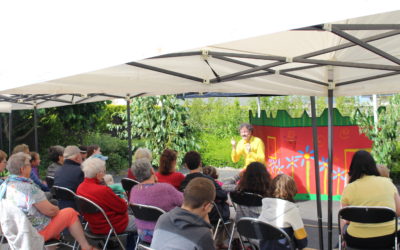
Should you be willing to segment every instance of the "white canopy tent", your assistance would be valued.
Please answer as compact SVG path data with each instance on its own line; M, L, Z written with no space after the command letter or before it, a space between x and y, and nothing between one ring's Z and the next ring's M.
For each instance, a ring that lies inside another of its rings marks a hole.
M400 92L400 35L400 11L395 11L356 18L267 35L263 35L229 42L216 42L209 46L171 54L155 53L151 55L156 57L121 64L116 66L65 77L55 77L44 81L12 85L8 88L2 87L0 93L0 109L3 102L3 110L33 108L41 108L111 99L144 96L193 92L203 93L208 92L286 95L328 96L330 111L333 105L333 96L346 96ZM329 171L332 172L332 162L333 152L332 145L329 149ZM331 145L333 136L331 124L328 130ZM328 226L332 229L332 213L328 217ZM329 231L328 248L332 247L331 231ZM332 122L332 111L329 118ZM316 129L313 136L316 138ZM318 147L315 141L314 148Z

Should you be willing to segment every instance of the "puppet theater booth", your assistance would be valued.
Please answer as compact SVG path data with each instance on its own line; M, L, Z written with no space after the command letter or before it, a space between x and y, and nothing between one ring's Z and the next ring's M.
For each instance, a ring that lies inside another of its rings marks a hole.
M262 139L265 145L266 166L272 177L282 173L292 176L297 184L298 193L294 199L302 200L316 199L316 186L315 175L318 174L320 178L320 184L321 200L328 200L328 178L331 177L333 182L333 200L340 200L343 189L346 184L346 177L349 169L353 154L359 150L365 150L370 151L373 142L364 135L359 133L359 127L352 121L350 117L342 116L337 109L333 109L334 115L333 125L335 137L333 141L333 147L335 152L333 160L333 171L331 176L328 172L328 111L326 108L321 115L317 117L318 135L318 145L319 159L315 159L313 145L312 123L311 118L305 111L300 118L292 118L285 110L278 110L276 117L268 116L265 111L262 111L260 117L254 116L250 113L250 121L254 128L254 135ZM319 161L319 166L316 170L315 161Z

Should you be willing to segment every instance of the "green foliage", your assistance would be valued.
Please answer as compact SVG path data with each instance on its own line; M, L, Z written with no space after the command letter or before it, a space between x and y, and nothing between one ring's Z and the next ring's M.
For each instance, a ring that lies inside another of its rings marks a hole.
M394 153L397 149L399 129L398 123L400 119L400 95L394 95L385 109L379 109L377 124L374 124L373 115L373 111L371 107L365 109L356 114L355 120L360 127L360 131L366 135L373 143L372 154L378 163L389 165L387 166L391 168L396 157Z
M155 97L146 97L136 98L132 100L131 107L132 137L143 141L145 147L149 148L153 153L153 163L158 165L159 156L165 148L170 148L182 153L192 150L198 149L194 135L194 127L188 122L189 114L187 108L179 103L179 100L172 96L159 96ZM128 137L126 132L127 124L127 114L120 112L113 117L120 117L122 124L109 124L109 129L116 132L119 137L125 139ZM184 154L179 154L180 160Z
M86 145L96 144L100 146L103 155L108 156L108 160L106 161L107 165L107 171L115 172L117 173L122 170L126 170L129 166L128 161L128 144L126 140L122 140L118 138L113 137L109 134L89 133L83 139L83 144Z
M190 118L189 123L193 125L200 134L212 134L222 138L234 136L238 134L238 125L243 122L248 122L248 107L241 106L238 99L236 97L232 103L231 99L225 98L210 98L206 100L198 98L200 99L195 99L187 100L186 104L189 108Z
M244 164L243 158L237 163L233 163L231 159L231 149L232 149L230 141L231 141L231 137L222 138L214 134L202 133L199 139L200 143L200 148L199 152L200 152L202 156L202 160L205 165L211 165L217 167L223 167L228 166L236 168L242 168ZM234 138L238 140L238 138Z

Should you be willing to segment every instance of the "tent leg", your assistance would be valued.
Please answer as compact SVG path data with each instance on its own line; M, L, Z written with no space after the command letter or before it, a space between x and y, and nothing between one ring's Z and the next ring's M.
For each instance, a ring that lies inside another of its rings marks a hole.
M37 120L37 108L35 104L34 109L34 135L35 151L38 152L39 152L38 141L38 136L37 127L38 129Z
M312 124L313 138L314 152L315 172L316 193L317 213L318 220L319 240L319 244L320 248L318 249L324 249L322 224L322 210L321 206L320 187L319 163L318 146L318 133L317 128L316 111L315 96L311 96L310 98L311 102Z
M0 149L3 150L4 150L3 137L3 120L4 118L2 114L0 114Z
M131 102L129 98L128 96L127 101L127 125L128 143L128 167L129 169L132 163L132 144L131 127L131 115L130 106Z
M10 156L12 152L12 130L13 126L12 121L12 109L9 114L9 152L8 152Z
M333 89L329 89L328 92L328 176L331 178L328 178L328 250L332 250L332 197L333 189L332 185L333 179L332 181L333 165Z

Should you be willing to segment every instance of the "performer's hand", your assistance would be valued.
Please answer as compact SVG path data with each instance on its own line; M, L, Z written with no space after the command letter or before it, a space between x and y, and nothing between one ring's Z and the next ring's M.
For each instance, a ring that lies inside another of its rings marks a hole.
M235 150L236 146L236 142L235 139L232 138L231 141L232 146Z
M251 149L251 147L250 143L246 143L248 144L245 144L245 148L248 153L250 153Z

